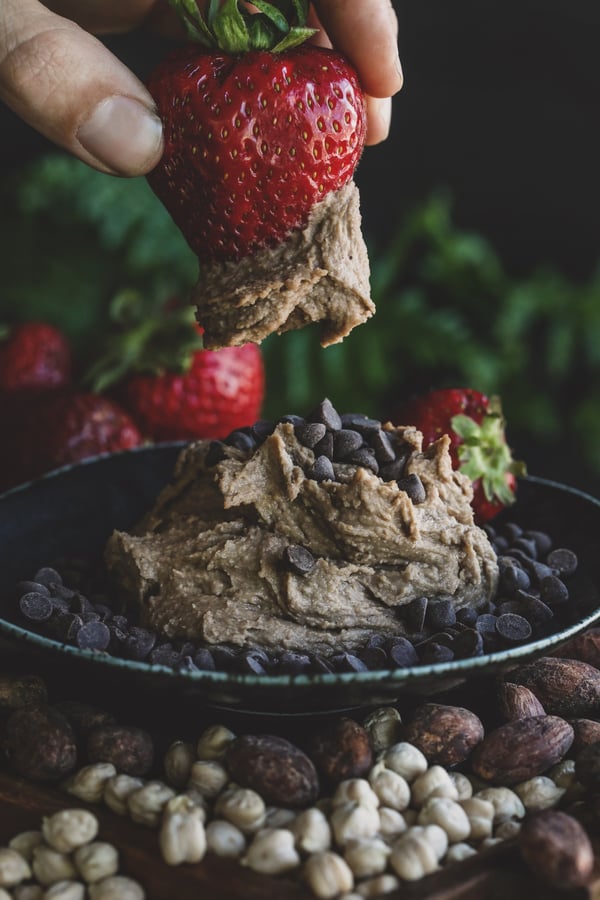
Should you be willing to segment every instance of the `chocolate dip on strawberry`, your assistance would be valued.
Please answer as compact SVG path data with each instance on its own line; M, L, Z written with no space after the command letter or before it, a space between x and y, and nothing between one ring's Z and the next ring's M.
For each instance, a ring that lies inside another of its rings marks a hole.
M305 25L308 4L301 0L290 4L256 2L257 13L233 4L211 4L206 22L193 3L180 3L192 43L174 52L151 75L148 84L164 124L165 150L162 160L149 176L149 181L198 256L201 270L193 296L208 349L259 341L270 335L320 321L322 345L336 343L375 312L369 289L369 263L361 231L358 191L351 178L362 153L366 130L364 97L355 72L339 53L304 43L314 31Z

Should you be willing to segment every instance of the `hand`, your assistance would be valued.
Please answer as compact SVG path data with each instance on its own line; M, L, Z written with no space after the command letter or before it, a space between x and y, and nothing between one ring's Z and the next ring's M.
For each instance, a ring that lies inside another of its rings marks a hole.
M92 34L124 32L147 23L166 33L177 34L174 15L164 0L53 0L43 4L35 0L0 0L0 99L34 128L88 164L106 173L130 176L145 174L157 164L162 152L162 129L150 95L139 79ZM359 12L342 19L344 0L318 0L315 5L328 33L318 35L319 44L334 45L348 56L356 67L369 97L368 143L376 143L386 136L389 126L390 95L400 88L402 81L396 48L396 19L389 0L363 0Z

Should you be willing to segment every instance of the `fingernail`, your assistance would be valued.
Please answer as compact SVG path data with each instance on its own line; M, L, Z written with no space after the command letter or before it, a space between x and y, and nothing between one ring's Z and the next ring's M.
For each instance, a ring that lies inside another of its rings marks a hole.
M123 175L139 175L149 170L158 160L162 143L162 125L158 117L140 102L124 95L116 95L107 98L98 104L87 121L80 126L77 137L81 146L99 162L116 173Z
M391 123L392 107L391 98L386 98L382 99L378 99L376 106L377 125L381 140L385 139L389 134Z
M396 57L395 64L396 69L399 79L399 85L398 90L400 90L403 84L403 72L400 58L399 53Z

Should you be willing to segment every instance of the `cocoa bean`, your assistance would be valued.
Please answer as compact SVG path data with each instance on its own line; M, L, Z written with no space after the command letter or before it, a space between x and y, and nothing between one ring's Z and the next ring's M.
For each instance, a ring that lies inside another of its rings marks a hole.
M302 750L283 738L269 734L259 735L247 734L234 739L229 746L225 758L225 763L231 778L241 786L257 791L267 803L283 807L300 808L312 805L317 798L319 790L318 776L314 764Z
M600 669L600 628L596 627L587 630L572 638L560 647L557 653L561 658L568 659L573 659L588 663L598 669Z
M35 707L22 707L11 714L6 723L3 739L3 746L10 763L18 774L31 780L54 782L63 778L75 769L77 762L77 750L75 736L67 720L56 710L49 706L42 705Z
M538 716L514 720L503 725L489 733L473 752L471 759L471 770L481 778L494 784L508 786L541 774L564 757L573 741L573 729L569 723L562 719L554 716Z
M576 755L581 750L590 744L600 741L600 721L583 718L568 719L574 730L574 741L571 749L571 753Z
M596 713L600 711L600 671L587 663L577 660L552 657L544 657L517 670L512 675L514 681L530 689L542 704L547 713L568 718L586 717L593 718Z
M575 773L576 777L584 786L596 791L600 790L600 741L585 746L577 755L575 762Z
M115 717L110 713L104 710L88 704L78 701L62 701L52 705L67 719L73 730L79 740L86 739L89 733L97 727L104 725L115 725Z
M499 710L502 717L507 721L512 721L517 719L545 715L546 711L539 700L531 690L523 685L507 682L499 684L497 695Z
M484 738L484 730L482 722L475 714L466 708L448 705L429 703L416 709L411 720L403 730L403 738L420 749L431 765L437 764L447 767L464 762L473 750Z
M590 841L583 827L571 816L561 811L553 810L544 810L529 816L525 820L520 831L518 843L522 857L532 872L547 885L564 890L569 890L584 886L590 880L594 865L594 855Z
M373 762L373 751L367 731L355 721L349 718L343 717L332 722L314 735L307 750L320 775L330 782L335 784L350 778L361 777L369 771Z
M115 725L102 725L92 730L89 734L87 742L87 755L90 763L103 762L112 763L118 772L139 777L147 774L152 768L154 756L153 740L149 734L141 729L131 727Z

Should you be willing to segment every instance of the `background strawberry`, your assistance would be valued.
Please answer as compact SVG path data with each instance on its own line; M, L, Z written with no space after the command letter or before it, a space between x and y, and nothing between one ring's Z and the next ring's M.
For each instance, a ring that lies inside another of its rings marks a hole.
M264 247L279 245L291 231L305 226L312 207L330 192L349 182L363 148L366 128L364 100L356 74L341 54L313 46L298 46L314 32L306 26L307 0L256 1L254 14L238 0L210 3L206 23L193 0L175 0L194 43L174 51L150 76L148 85L164 124L165 148L162 160L147 178L201 261L237 260Z
M0 391L34 390L38 391L53 390L67 386L71 383L72 373L72 358L70 346L65 336L59 329L48 323L39 321L30 321L0 330L0 378Z
M17 392L6 394L0 399L0 419L4 422L3 439L0 443L0 488L4 489L29 480L55 468L103 453L127 449L142 444L142 435L130 416L113 399L93 393L78 393L60 390L51 392L23 395Z
M253 424L259 417L264 395L265 384L263 358L258 345L250 344L214 351L202 349L202 329L196 325L192 308L171 301L154 314L150 312L147 299L132 292L125 292L114 299L112 312L115 326L107 341L106 352L96 363L88 375L88 383L100 391L111 390L116 399L129 411L146 438L158 441L226 437L232 430Z
M525 474L524 464L514 461L505 437L505 425L498 398L489 398L477 390L465 388L450 388L437 390L411 399L393 414L392 421L397 424L414 425L423 433L423 447L427 447L443 434L450 436L450 453L454 467L471 479L474 493L472 502L475 520L480 524L487 522L515 500L516 476Z

